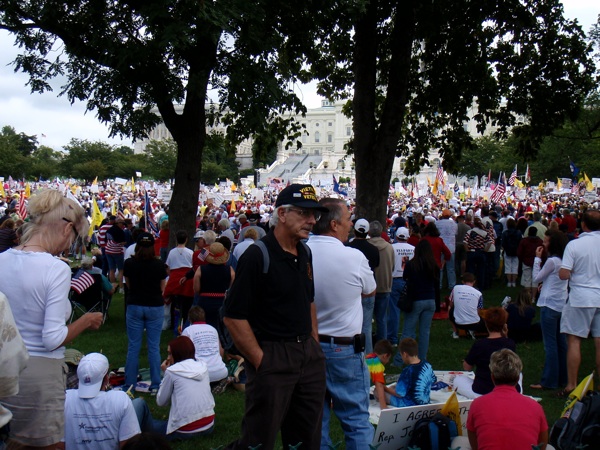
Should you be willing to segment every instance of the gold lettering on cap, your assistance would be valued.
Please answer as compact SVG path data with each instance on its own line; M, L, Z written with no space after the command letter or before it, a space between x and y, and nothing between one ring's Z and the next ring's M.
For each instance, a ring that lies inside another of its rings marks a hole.
M303 198L309 200L317 201L316 193L313 187L312 186L308 186L306 187L300 188L300 192L301 192Z

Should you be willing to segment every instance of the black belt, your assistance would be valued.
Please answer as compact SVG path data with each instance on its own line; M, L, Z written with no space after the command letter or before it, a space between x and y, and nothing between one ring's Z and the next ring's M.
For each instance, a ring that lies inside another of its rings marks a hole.
M353 345L354 343L354 337L337 337L319 334L319 342L324 343L329 343L333 342L334 344L341 345Z
M298 343L307 341L313 335L309 334L305 334L303 335L299 335L291 337L281 337L269 335L261 335L257 336L257 341L280 342L298 342Z

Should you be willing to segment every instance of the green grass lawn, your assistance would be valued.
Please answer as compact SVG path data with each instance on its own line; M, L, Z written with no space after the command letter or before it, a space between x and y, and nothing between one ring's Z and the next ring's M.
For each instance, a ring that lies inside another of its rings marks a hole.
M118 294L113 297L109 318L99 331L88 331L76 339L71 346L85 353L97 351L106 354L113 369L125 365L127 344L124 316L123 296ZM216 425L214 434L209 437L196 439L186 443L173 443L173 449L210 449L225 445L239 436L241 419L244 411L244 395L229 388L225 393L216 397ZM454 340L451 336L451 327L448 321L436 321L432 325L428 358L435 370L462 370L462 361L474 341L466 339ZM517 351L524 363L524 386L526 394L540 397L550 426L559 417L565 400L554 398L555 391L534 391L528 388L530 384L539 382L543 365L544 355L542 342L517 344ZM516 297L519 288L506 288L497 281L494 288L484 292L485 307L498 306L506 295ZM594 344L589 338L582 343L582 362L580 372L580 380L594 369ZM153 397L145 396L155 416L166 419L168 415L168 408L158 408ZM162 335L161 351L165 359L167 343L174 337L171 332L165 331ZM343 434L335 421L332 425L332 438L334 442L343 440ZM146 347L143 345L140 357L140 368L148 367ZM386 373L397 373L399 370L390 367Z

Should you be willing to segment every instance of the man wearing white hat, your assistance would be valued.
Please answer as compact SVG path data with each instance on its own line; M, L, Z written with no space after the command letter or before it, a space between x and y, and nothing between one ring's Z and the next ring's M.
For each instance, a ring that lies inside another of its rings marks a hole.
M109 363L106 357L99 353L92 353L85 356L80 360L77 370L79 381L79 388L75 390L67 390L65 402L65 432L64 441L66 449L75 448L96 449L100 450L111 449L118 449L130 438L140 433L140 429L133 405L126 393L121 391L106 391L108 384Z

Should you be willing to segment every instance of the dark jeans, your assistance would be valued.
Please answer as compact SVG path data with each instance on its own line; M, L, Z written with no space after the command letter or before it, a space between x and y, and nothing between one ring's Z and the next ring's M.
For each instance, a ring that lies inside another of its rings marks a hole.
M258 370L248 363L245 364L247 374L245 415L242 421L242 437L225 448L244 450L262 445L260 449L269 450L274 448L277 435L280 429L283 448L295 446L302 441L302 448L308 450L316 450L320 449L321 433L321 425L326 387L325 374L325 359L320 345L312 337L303 342L282 342L266 341L260 342L264 355Z
M467 252L467 258L466 271L471 273L475 275L477 282L478 286L483 290L486 286L486 253L482 250L478 250L476 251L471 251Z

